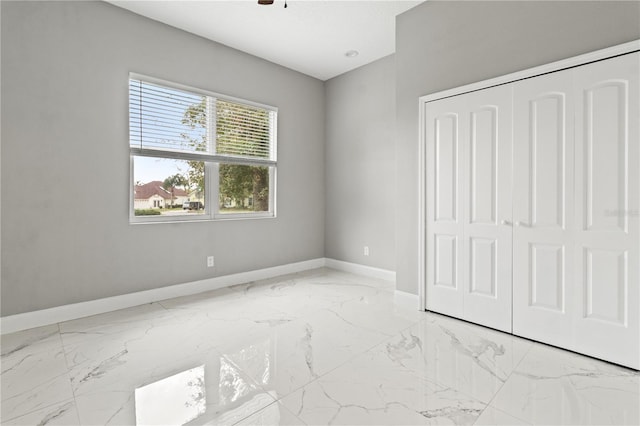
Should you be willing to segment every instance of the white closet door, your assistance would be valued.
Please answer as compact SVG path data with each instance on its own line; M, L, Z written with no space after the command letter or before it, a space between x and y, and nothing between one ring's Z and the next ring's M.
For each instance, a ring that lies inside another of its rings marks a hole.
M467 136L462 134L466 129L461 123L466 106L464 97L455 97L426 104L426 153L427 157L426 170L426 303L427 309L444 314L459 317L463 316L462 269L464 264L462 242L463 230L462 185L466 178L462 175L461 164L463 164L464 147L461 142Z
M576 115L576 182L575 283L576 293L572 303L576 313L575 324L576 345L574 350L640 369L640 252L640 170L639 93L640 56L638 52L576 68L574 75L577 108Z
M468 129L465 150L464 176L466 177L463 191L465 196L463 219L464 276L463 319L511 333L512 281L512 166L512 86L504 85L467 94L467 108L463 122Z
M513 209L514 227L513 242L514 246L513 333L519 335L563 347L572 339L572 325L574 312L573 267L573 193L574 177L573 93L572 72L568 70L514 83L514 184Z
M511 331L511 193L511 86L507 85L428 103L426 107L427 196L426 305L429 310L453 316L505 331Z

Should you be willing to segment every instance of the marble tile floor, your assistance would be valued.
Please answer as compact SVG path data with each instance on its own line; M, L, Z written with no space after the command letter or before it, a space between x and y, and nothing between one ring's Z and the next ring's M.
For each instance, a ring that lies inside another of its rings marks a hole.
M479 425L640 424L640 373L440 315L422 312L394 297L393 283L323 268L182 298L178 298L2 336L0 424L6 425L132 425L136 424L241 425L315 425L338 424L400 425L441 424Z

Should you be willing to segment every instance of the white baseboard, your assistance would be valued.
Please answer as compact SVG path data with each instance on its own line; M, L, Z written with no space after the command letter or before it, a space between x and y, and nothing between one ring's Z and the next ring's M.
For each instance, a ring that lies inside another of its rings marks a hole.
M396 290L394 293L394 298L395 304L399 306L404 307L411 309L420 310L419 296L418 295L402 291Z
M181 284L94 300L66 305L8 316L0 317L0 335L66 321L146 304L172 298L195 294L253 281L260 280L322 267L327 267L338 270L370 277L395 281L395 272L367 266L325 258L319 258L311 260L212 278Z
M365 276L375 278L391 281L395 281L396 277L395 271L393 271L377 268L354 263L346 262L328 258L325 258L325 266L329 268Z
M311 260L246 272L217 277L181 284L94 300L66 305L8 316L0 318L0 334L5 334L41 326L48 325L149 303L176 297L185 296L218 289L234 285L322 267L325 266L325 258L320 258Z

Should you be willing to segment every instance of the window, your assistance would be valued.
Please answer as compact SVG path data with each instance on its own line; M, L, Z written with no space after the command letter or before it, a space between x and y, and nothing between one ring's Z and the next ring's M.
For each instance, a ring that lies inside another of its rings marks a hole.
M131 75L129 82L129 113L131 168L131 222L236 218L275 217L276 138L277 112L275 108L141 76Z

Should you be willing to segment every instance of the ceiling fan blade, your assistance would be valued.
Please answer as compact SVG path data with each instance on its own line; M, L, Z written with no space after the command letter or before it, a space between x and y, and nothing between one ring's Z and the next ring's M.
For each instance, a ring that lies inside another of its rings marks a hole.
M258 4L263 5L270 5L274 3L274 0L258 0Z

